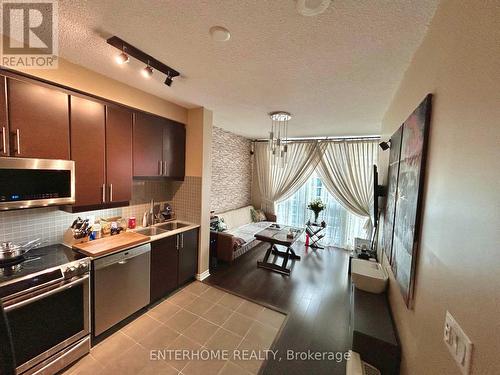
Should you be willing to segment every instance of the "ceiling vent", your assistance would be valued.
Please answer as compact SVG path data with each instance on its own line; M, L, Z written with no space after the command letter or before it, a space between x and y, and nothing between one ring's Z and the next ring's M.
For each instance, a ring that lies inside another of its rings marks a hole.
M297 10L301 15L306 16L315 16L320 14L324 12L331 4L331 0L296 0L296 6ZM309 6L313 3L312 7Z

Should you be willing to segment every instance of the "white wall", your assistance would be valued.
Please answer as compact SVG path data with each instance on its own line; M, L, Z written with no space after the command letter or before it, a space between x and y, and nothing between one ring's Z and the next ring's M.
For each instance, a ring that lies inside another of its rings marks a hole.
M414 310L408 310L393 278L390 285L390 302L402 342L403 354L402 374L460 374L441 337L446 309L451 312L474 343L473 374L500 374L500 114L500 0L468 1L443 0L437 11L426 37L417 51L383 120L382 129L383 138L387 139L401 124L428 93L435 93L434 97L424 198L422 236L417 266ZM380 152L379 169L385 175L387 171L388 152Z

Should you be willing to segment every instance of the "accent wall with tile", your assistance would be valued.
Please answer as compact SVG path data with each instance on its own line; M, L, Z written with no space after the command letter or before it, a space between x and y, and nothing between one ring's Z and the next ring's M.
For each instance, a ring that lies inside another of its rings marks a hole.
M212 136L212 178L210 202L211 210L217 212L221 212L242 207L251 204L252 168L253 158L250 153L252 141L246 138L214 126Z

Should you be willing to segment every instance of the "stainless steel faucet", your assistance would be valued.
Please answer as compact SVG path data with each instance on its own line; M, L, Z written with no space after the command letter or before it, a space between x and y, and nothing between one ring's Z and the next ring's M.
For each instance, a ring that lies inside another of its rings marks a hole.
M151 199L150 206L149 210L144 213L143 220L143 226L147 226L145 227L151 226L155 224L154 211L154 199Z

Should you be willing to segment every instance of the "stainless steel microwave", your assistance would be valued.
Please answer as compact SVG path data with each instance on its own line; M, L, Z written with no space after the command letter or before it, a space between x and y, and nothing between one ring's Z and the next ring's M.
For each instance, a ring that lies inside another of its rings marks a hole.
M75 201L75 165L74 161L2 157L0 160L0 210L19 209L57 205L73 204Z

